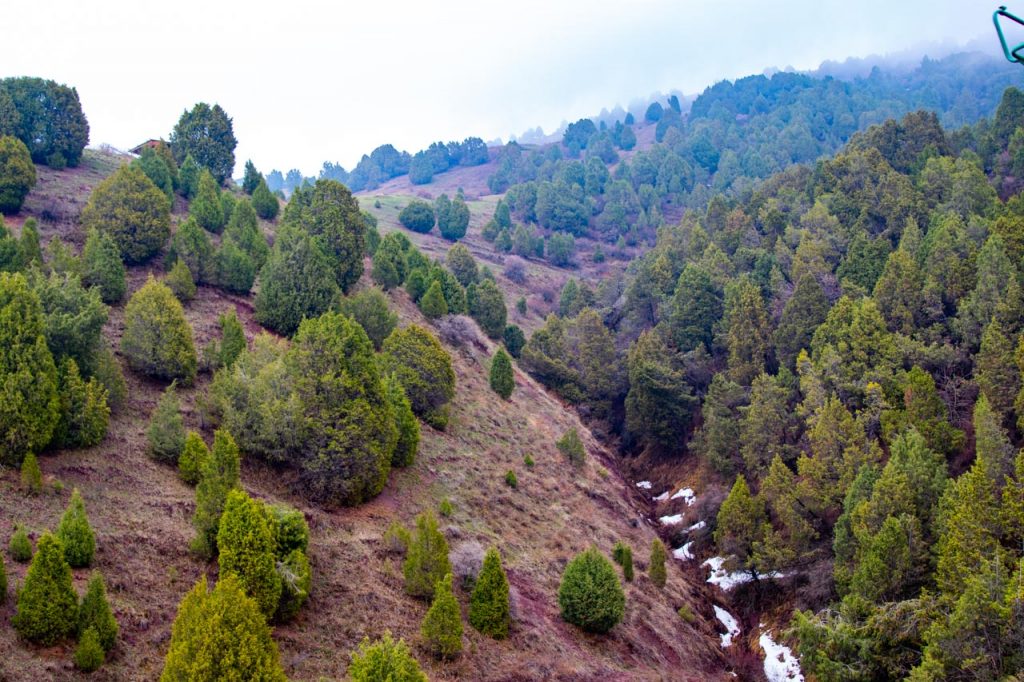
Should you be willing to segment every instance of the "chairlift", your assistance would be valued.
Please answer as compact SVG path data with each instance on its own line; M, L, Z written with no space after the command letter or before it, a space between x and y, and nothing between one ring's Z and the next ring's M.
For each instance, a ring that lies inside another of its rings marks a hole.
M1001 6L993 13L993 21L1005 56L1008 61L1016 63L1024 63L1024 43L1018 44L1011 49L1008 45L1000 21L1000 17L1020 25L1024 27L1024 20L1009 12L1005 6Z

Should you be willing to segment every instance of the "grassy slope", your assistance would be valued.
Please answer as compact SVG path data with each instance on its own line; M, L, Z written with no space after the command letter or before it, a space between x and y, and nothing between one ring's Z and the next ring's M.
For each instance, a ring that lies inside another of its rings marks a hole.
M516 391L509 403L501 400L486 387L486 365L494 346L477 333L451 350L459 380L451 427L442 434L426 427L417 464L393 475L383 494L365 506L329 512L313 508L294 495L281 473L248 461L243 463L242 484L253 495L288 502L304 510L312 528L313 595L295 622L275 630L288 676L297 680L343 679L350 650L365 636L375 637L387 629L409 640L433 679L498 680L577 679L724 679L724 666L705 586L671 567L668 588L658 591L642 574L653 530L643 521L644 499L612 470L611 458L566 408L519 370ZM82 451L50 453L40 459L47 480L63 482L64 490L27 498L18 488L17 471L0 471L0 539L7 540L15 523L25 523L35 534L55 526L74 486L82 491L98 540L96 567L104 574L123 634L109 662L91 680L153 680L159 675L177 602L203 572L215 576L216 564L205 565L187 553L194 496L170 468L154 463L145 454L145 427L163 386L128 373L130 401L112 420L109 436L101 446ZM517 618L510 640L499 643L476 635L467 625L464 656L454 663L437 664L420 648L418 626L428 606L404 596L399 562L386 554L379 537L394 518L409 523L418 511L435 507L445 495L453 501L456 513L442 524L453 548L469 540L501 547L514 593ZM570 556L593 542L607 552L618 538L629 541L639 562L637 580L628 586L626 620L607 637L588 637L560 620L555 596L562 568ZM14 599L0 606L0 680L61 680L81 678L72 668L70 644L42 650L19 642L9 625ZM92 154L83 168L56 174L31 195L26 212L41 217L41 207L55 201L79 208L93 183L118 162ZM186 310L200 348L214 333L216 315L234 304L252 336L257 330L249 300L204 287ZM572 472L552 443L570 425L581 429L592 455L582 471ZM44 239L55 233L81 244L80 230L70 216L41 222ZM188 426L202 428L195 403L209 381L207 376L182 394ZM402 291L391 295L404 323L425 323ZM120 336L123 305L113 309L105 334L115 347ZM130 271L130 289L138 289L153 265ZM682 621L675 611L685 603L701 616L691 625ZM22 581L25 568L5 557L12 585ZM519 490L506 488L503 475L511 468L518 473ZM75 571L76 586L82 591L89 571ZM537 461L533 470L521 464L527 452ZM474 204L474 227L483 223ZM425 246L440 239L416 239Z

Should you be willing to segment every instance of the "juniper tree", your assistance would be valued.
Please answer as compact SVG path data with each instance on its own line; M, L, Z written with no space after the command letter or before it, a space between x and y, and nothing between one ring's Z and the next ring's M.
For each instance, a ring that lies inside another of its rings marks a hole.
M91 575L85 594L78 610L77 633L81 639L87 630L93 629L96 634L98 643L105 654L113 648L119 631L119 626L108 602L104 580L100 573L95 572Z
M61 542L67 563L73 568L87 567L91 564L95 550L95 535L88 521L83 500L79 491L75 488L68 506L65 511L57 528L56 536Z
M147 437L150 455L159 461L172 464L177 463L186 443L186 438L183 419L180 412L180 405L176 390L176 385L173 381L161 396L151 417L147 432Z
M260 270L265 263L270 251L267 241L259 226L256 212L250 200L243 198L237 202L225 229L223 237L233 242L250 257L256 270Z
M295 332L303 318L314 318L326 312L337 298L339 291L330 261L309 235L296 228L286 225L279 231L272 251L260 273L261 286L255 300L255 315L258 322L280 334L289 335Z
M463 286L467 286L478 281L480 276L479 269L475 260L467 248L462 244L456 244L448 250L446 257L446 263L448 267Z
M616 572L608 559L592 547L574 557L565 567L558 593L558 599L563 619L589 632L606 633L620 621L624 614L625 596Z
M452 573L448 553L448 543L438 527L437 520L432 512L426 511L416 517L416 527L411 539L403 566L403 571L406 592L413 596L426 599L433 597L437 583L447 574Z
M282 589L281 579L275 568L275 541L268 515L260 502L255 501L239 488L228 492L217 533L218 560L221 577L234 575L245 592L256 601L264 615L271 617L277 609Z
M35 265L40 268L44 266L37 221L33 218L27 218L22 227L18 243L22 258L23 263L27 266Z
M380 290L376 288L369 288L344 298L339 302L339 311L352 318L361 325L373 343L375 348L379 350L385 339L394 330L398 319L397 315L390 310L387 296Z
M393 467L407 467L414 463L420 439L420 425L414 414L410 403L400 382L394 374L388 374L383 378L385 391L392 408L398 433L398 438L391 461Z
M514 390L515 384L513 371L510 358L508 354L503 348L499 347L492 358L490 370L489 382L491 389L504 399L508 400Z
M436 428L444 428L448 421L448 404L455 394L455 376L450 357L435 337L425 329L416 325L411 325L403 329L397 329L385 339L380 360L384 372L395 373L403 387L415 413Z
M277 217L280 207L278 198L271 193L265 181L262 177L253 193L251 201L253 208L259 217L268 220L273 220Z
M664 545L659 538L655 538L652 543L648 566L648 575L652 582L660 588L665 586L667 578L666 567L667 552Z
M217 286L230 293L242 295L247 295L252 288L256 275L256 268L250 256L231 239L224 239L220 247L213 257L215 275L214 276Z
M198 190L199 178L202 170L192 155L187 153L183 160L179 161L180 166L179 171L179 188L182 195L187 199L193 198Z
M199 483L196 490L196 507L192 523L197 532L191 547L202 556L213 557L217 551L217 538L220 520L229 492L238 486L239 472L239 455L237 446L229 433L219 429L215 434L211 455L202 471Z
M487 336L493 339L500 339L504 332L507 320L507 310L503 295L493 280L485 279L476 286L469 310L470 314Z
M218 104L211 105L201 102L194 105L192 109L183 112L171 133L169 143L175 159L180 163L188 156L192 156L197 164L211 173L218 183L222 183L230 177L235 164L234 150L238 144L233 132L232 120Z
M95 671L101 666L105 659L105 653L99 642L99 637L95 628L89 626L79 637L79 642L74 651L74 658L75 666L83 672L88 673Z
M73 588L71 570L64 557L65 551L60 540L46 531L38 540L36 553L28 570L23 585L19 591L16 611L11 623L20 636L31 642L48 646L74 634L77 620L78 600Z
M22 488L32 495L39 494L42 490L42 473L38 464L37 458L34 453L29 452L22 461L20 472L20 479Z
M118 245L123 261L133 264L146 262L161 249L170 235L170 203L167 198L138 167L128 164L121 167L95 188L81 214L80 220L85 230L94 229L109 234Z
M477 577L470 599L469 621L473 627L483 634L498 639L508 638L510 622L509 584L497 549L491 546L485 554L482 567Z
M176 258L186 264L195 284L208 283L213 283L216 275L216 265L214 259L214 249L207 233L194 217L190 217L178 226L171 243L170 259Z
M98 287L103 302L109 305L118 303L123 299L126 292L126 271L117 245L112 237L107 233L92 229L88 233L81 257L82 281L83 285Z
M23 525L18 524L10 539L8 549L12 559L19 563L27 563L32 557L33 550L31 541Z
M372 643L366 637L360 644L357 651L352 653L352 660L347 671L353 682L378 682L382 680L393 682L428 682L428 676L422 672L418 663L412 655L407 645L401 640L395 641L387 630L382 638Z
M257 170L252 160L247 160L244 167L244 175L242 184L242 188L245 193L251 195L258 185L263 176L257 171Z
M71 357L65 357L60 366L58 375L61 406L61 416L50 444L57 447L89 447L100 443L106 435L110 413L107 403L107 390L94 376L86 382L82 378L78 366Z
M177 259L164 280L164 284L169 288L175 297L182 303L187 303L196 297L197 289L192 273L183 260Z
M410 247L408 240L402 233L390 233L383 238L374 253L371 273L372 279L386 291L404 284L409 271L407 252Z
M448 572L436 585L432 604L421 625L421 634L436 657L448 659L458 656L462 649L462 635L463 629L459 605L452 591L452 575Z
M22 141L14 137L0 135L0 213L7 214L14 214L20 210L29 191L35 186L37 179L35 168L28 150Z
M218 318L218 323L221 329L221 339L219 349L218 362L220 366L230 367L247 347L247 342L244 329L237 316L236 308L232 307L225 313L221 314Z
M209 450L200 435L194 431L189 431L185 439L184 446L178 459L178 469L180 478L189 485L197 485L200 480L202 472L210 456Z
M447 315L449 311L448 306L443 295L440 283L435 280L429 286L419 302L420 309L427 318L433 320Z
M632 550L629 546L621 541L618 541L615 546L612 554L613 560L621 566L623 570L623 576L627 582L632 582L634 576Z
M132 369L161 379L178 379L190 384L195 377L198 362L190 328L181 305L166 285L155 280L151 277L130 299L125 309L125 326L121 342L122 349Z

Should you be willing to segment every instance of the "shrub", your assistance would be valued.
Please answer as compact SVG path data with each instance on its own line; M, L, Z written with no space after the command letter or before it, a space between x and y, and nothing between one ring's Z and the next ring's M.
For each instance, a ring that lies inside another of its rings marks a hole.
M185 682L191 680L259 680L266 682L285 682L286 678L280 664L278 650L266 621L256 602L245 594L237 579L230 575L219 579L212 593L208 591L205 575L181 601L172 629L171 640L160 681L165 682Z
M103 302L109 305L121 302L126 292L126 271L117 244L109 234L92 229L88 233L81 257L82 283L86 286L98 288Z
M110 413L108 405L106 388L93 377L87 382L83 381L76 363L71 357L65 357L61 364L59 374L59 390L61 405L61 416L53 436L52 446L76 448L93 446L101 442L106 435Z
M462 627L460 607L452 591L452 576L449 572L437 583L432 604L421 625L421 634L436 657L447 659L456 657L462 651Z
M525 334L519 326L513 324L506 326L502 339L506 349L511 356L518 359L526 342Z
M573 254L575 250L575 241L572 235L561 233L556 233L551 235L547 242L547 251L548 259L554 266L563 267L571 263Z
M648 573L649 577L654 584L660 588L665 586L667 578L666 567L667 552L664 545L660 539L655 538L652 542L651 550L648 568Z
M217 181L208 170L204 169L200 173L196 195L192 200L189 209L190 219L194 220L201 228L210 232L219 233L223 230L226 220L220 198L220 191Z
M298 612L307 599L311 589L312 578L310 566L306 555L303 551L296 549L287 555L284 559L278 560L276 569L281 580L282 589L280 598L274 618L279 622L285 622L293 618Z
M503 272L506 278L517 284L525 284L528 278L528 274L526 261L517 256L510 256L505 258Z
M94 229L110 235L117 244L123 260L129 263L142 263L148 260L162 248L170 235L170 203L165 196L139 168L129 164L121 167L96 187L81 214L80 221L85 230Z
M99 642L99 637L95 628L89 627L82 634L76 647L74 654L74 658L75 666L80 670L87 673L97 670L103 663L105 659L105 654Z
M185 439L184 446L178 459L179 476L186 484L194 486L198 484L203 470L210 456L209 450L200 435L194 431L189 431Z
M379 350L385 339L394 330L398 319L397 315L390 310L387 296L377 288L369 288L342 299L339 304L339 311L343 314L353 318L365 331L376 349Z
M450 248L446 256L446 264L461 285L467 286L478 281L480 276L478 265L466 246L462 244L456 244Z
M426 234L430 232L433 228L435 223L435 217L434 212L430 204L422 200L414 199L402 209L398 217L400 223L405 227L415 232Z
M677 612L681 619L687 623L692 624L696 622L697 616L692 609L688 605L684 604L678 608Z
M256 272L255 266L250 256L231 239L224 239L215 256L215 279L218 286L230 293L242 295L248 294L251 290L255 280Z
M412 535L403 566L406 593L416 597L430 599L434 596L435 588L438 582L452 572L448 554L449 548L445 538L438 528L437 518L427 510L416 517L416 530Z
M395 467L408 467L414 463L420 439L420 427L401 383L393 373L384 377L384 389L393 412L395 424L398 431L398 439L392 455L391 465Z
M192 334L181 305L167 286L155 280L151 277L130 299L125 310L125 324L122 340L122 348L130 367L147 375L169 380L180 379L190 384L197 372L197 358L192 338Z
M518 485L518 481L517 476L513 470L508 470L505 475L504 479L507 486L511 488L516 489Z
M633 560L631 547L620 541L613 547L612 559L623 568L623 576L627 582L632 582L634 575Z
M490 372L489 381L491 389L504 399L508 400L513 391L515 385L512 366L509 355L503 348L499 347L492 358Z
M402 385L415 413L436 428L444 428L448 420L448 403L455 395L455 376L450 357L435 337L426 330L416 325L411 326L394 331L384 342L380 360L384 373L394 373Z
M478 323L486 335L493 339L500 339L504 332L507 320L507 311L503 295L498 287L493 281L486 279L475 287L475 295L470 299L469 313Z
M583 444L576 429L572 428L566 432L556 443L557 447L568 460L573 464L578 466L584 462L586 454Z
M71 570L64 557L64 548L60 540L47 532L40 537L36 552L19 593L16 612L11 622L20 636L33 643L49 646L75 633L76 626L78 601L73 588Z
M305 553L308 548L310 531L304 515L301 511L284 505L273 505L268 508L272 518L276 547L275 554L280 557L287 557L291 552L298 550Z
M268 516L261 503L253 500L243 490L235 489L228 493L223 512L220 519L217 537L218 559L221 577L235 575L244 591L257 602L262 612L269 618L277 610L282 588L281 579L276 570L275 561L275 542Z
M168 258L173 261L175 257L187 266L193 280L196 284L213 282L216 274L216 266L213 247L208 235L194 217L190 217L178 226L172 240L170 252Z
M151 416L149 425L147 429L147 437L150 455L159 461L170 464L176 464L186 445L186 437L183 419L180 413L180 405L176 391L176 385L173 381L169 387L165 390Z
M109 652L113 648L119 631L119 627L107 599L105 584L102 577L98 572L94 572L90 578L85 595L78 610L77 633L80 638L90 629L94 631L99 645L104 654Z
M13 214L20 210L25 198L36 182L36 173L28 149L22 141L14 137L8 136L0 136L0 213Z
M327 311L336 301L339 291L330 261L309 235L287 225L279 231L272 251L260 274L260 288L255 300L255 314L258 322L282 335L292 335L304 318L315 318Z
M196 506L193 518L193 525L197 533L192 544L192 549L204 557L213 557L217 550L217 539L221 515L229 492L238 486L240 462L238 448L230 434L222 429L215 432L211 455L201 473L200 480L196 490Z
M39 494L42 490L42 474L35 454L30 452L24 458L21 465L20 477L22 487L30 494L34 495Z
M259 217L266 220L274 220L277 216L280 209L279 199L270 192L265 180L261 178L258 185L252 194L251 202L254 210Z
M73 492L70 502L61 519L56 532L56 536L62 543L67 563L73 568L82 568L90 565L95 551L95 535L89 523L82 498L77 488Z
M535 466L535 462L531 455L528 452L524 457L524 465L528 468L532 468Z
M164 282L178 300L183 303L187 303L193 299L198 291L192 274L185 262L179 259L175 261Z
M383 637L372 644L367 637L362 641L357 651L352 653L352 660L347 673L353 682L428 682L428 678L422 671L404 641L392 639L391 632L385 632Z
M171 133L170 144L175 160L181 164L190 154L199 166L208 170L219 184L230 178L235 165L234 151L237 144L233 131L232 121L218 104L211 105L201 102L182 114Z
M483 566L478 576L470 599L469 620L472 626L483 634L498 639L504 639L509 635L510 617L509 584L501 562L501 558L497 549L492 547L487 552L484 558Z
M411 542L411 535L408 529L395 519L389 526L382 537L382 541L387 551L394 554L405 554Z
M625 596L615 571L608 559L593 547L572 558L564 571L558 594L558 599L562 616L565 620L589 632L606 633L620 621L624 614Z
M444 517L450 517L454 513L454 509L450 499L446 497L447 498L443 498L439 505L439 513Z
M12 535L9 544L9 551L12 559L19 563L27 563L32 557L32 544L24 527L19 524Z
M429 319L436 319L448 314L449 310L441 288L440 282L435 279L430 285L425 292L419 302L419 306L422 313Z

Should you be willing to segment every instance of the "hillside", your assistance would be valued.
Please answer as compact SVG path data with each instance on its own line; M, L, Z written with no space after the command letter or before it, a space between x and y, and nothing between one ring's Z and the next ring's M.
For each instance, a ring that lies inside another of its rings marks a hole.
M518 369L512 401L504 402L487 387L486 368L494 347L468 319L456 334L440 334L454 361L458 381L451 424L444 433L425 427L416 465L393 474L383 494L360 507L328 512L309 505L293 493L280 472L243 460L243 487L258 498L286 501L304 511L311 528L312 595L295 622L274 629L286 673L294 680L343 679L350 650L365 636L376 637L388 629L410 642L433 679L515 680L642 679L725 679L726 662L719 648L709 594L700 582L671 568L667 589L659 591L642 572L653 533L647 500L616 472L615 458L599 444L566 406ZM155 463L146 454L145 427L164 385L127 371L129 402L114 414L104 443L84 450L45 453L40 462L48 484L61 484L62 490L31 498L19 489L18 471L6 468L0 476L0 537L8 537L17 523L26 524L33 536L55 525L74 487L81 491L98 538L95 568L103 572L122 635L109 661L91 680L155 680L161 668L176 604L201 573L216 574L216 565L199 561L188 551L194 495L171 468ZM398 562L387 553L380 537L395 518L408 524L419 511L435 508L447 496L456 511L442 523L454 552L464 545L500 546L513 590L515 619L510 640L497 643L467 628L466 653L456 663L438 664L420 649L418 629L427 606L404 595ZM619 539L632 545L638 561L638 579L627 586L626 620L605 638L583 635L560 619L555 594L565 560L592 543L606 551ZM55 235L77 246L84 238L74 218L94 185L121 162L117 157L88 151L81 168L65 171L40 170L41 180L12 226L31 216L39 220L44 242ZM70 646L41 649L19 642L10 626L0 628L0 679L67 680L81 676L71 668ZM185 311L200 348L215 334L215 316L233 305L251 338L260 328L252 319L251 300L203 286ZM584 432L589 458L583 469L573 471L553 443L570 426ZM196 405L210 381L206 374L182 394L187 427L204 428ZM403 324L426 322L401 290L390 293ZM123 304L112 307L103 337L116 349L123 329ZM162 274L156 262L129 270L129 291L137 290L149 273ZM25 566L7 562L11 581L23 581ZM520 485L513 491L503 481L506 470L516 471ZM11 599L0 610L0 621L8 622L15 608ZM699 616L690 624L676 613L684 605ZM75 570L76 588L83 591L89 570ZM486 204L473 204L473 226L478 227ZM383 230L393 205L385 202L379 212ZM429 253L443 247L428 238L421 243ZM526 454L536 460L533 469L522 465ZM60 204L59 220L47 207ZM560 273L544 271L554 283Z

